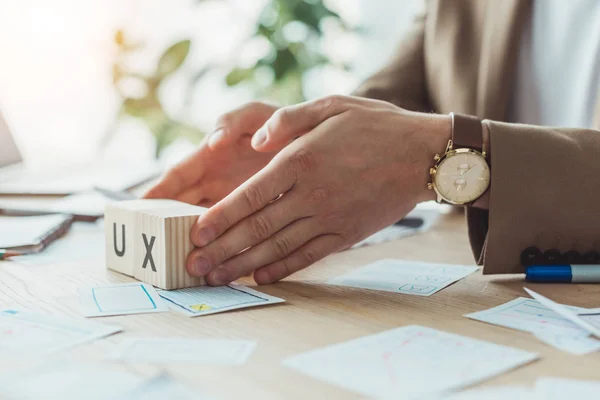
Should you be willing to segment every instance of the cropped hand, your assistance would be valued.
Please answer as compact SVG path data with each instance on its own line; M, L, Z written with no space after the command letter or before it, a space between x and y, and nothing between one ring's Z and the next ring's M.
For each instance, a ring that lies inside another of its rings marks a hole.
M210 206L222 199L237 187L261 169L266 166L276 153L272 152L258 152L251 147L250 141L252 136L276 111L277 107L268 104L255 102L246 105L222 116L218 119L216 131L202 142L196 152L173 168L154 186L143 196L147 198L165 198L177 200L192 204Z
M436 198L427 188L429 166L433 165L433 154L443 151L450 137L450 120L448 116L410 112L385 102L349 97L334 96L280 109L257 131L252 140L253 147L262 152L279 152L268 165L201 216L192 228L191 239L197 247L188 257L187 268L191 275L204 276L210 285L222 285L253 272L256 283L265 284L279 280L313 263L331 253L348 247L403 217L419 202Z

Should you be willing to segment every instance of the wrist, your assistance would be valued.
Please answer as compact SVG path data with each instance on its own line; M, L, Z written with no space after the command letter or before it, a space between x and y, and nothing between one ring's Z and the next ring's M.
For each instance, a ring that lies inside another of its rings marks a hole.
M422 124L423 130L422 134L424 139L423 154L424 163L421 168L424 176L422 185L419 188L420 195L419 197L421 202L425 201L436 200L436 195L435 191L428 189L428 184L430 180L429 170L434 164L434 158L436 154L442 155L447 147L448 143L451 139L452 135L452 121L450 115L440 114L420 114L420 118L423 118Z

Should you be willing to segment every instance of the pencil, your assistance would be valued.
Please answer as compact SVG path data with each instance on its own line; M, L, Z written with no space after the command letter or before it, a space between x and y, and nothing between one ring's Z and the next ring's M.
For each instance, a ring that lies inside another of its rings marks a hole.
M23 255L23 253L16 251L10 250L0 249L0 260L4 260L11 257L16 256Z

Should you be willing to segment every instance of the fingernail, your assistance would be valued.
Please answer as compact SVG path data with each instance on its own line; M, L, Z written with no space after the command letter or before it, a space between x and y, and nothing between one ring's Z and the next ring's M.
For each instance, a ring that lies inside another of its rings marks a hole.
M229 283L229 276L228 271L222 268L219 268L210 273L209 278L210 282L214 285L223 285L227 283Z
M210 270L210 263L206 259L202 257L198 257L195 261L194 259L193 265L194 275L200 277L205 276Z
M196 244L200 247L206 246L208 244L213 241L214 237L214 235L211 228L206 227L204 227L199 230L197 237L197 242Z
M252 146L255 147L259 147L266 141L267 137L266 130L262 128L261 127L254 135L252 139Z
M214 133L213 132L209 138L209 146L213 146L217 143L223 139L225 133L223 129L218 129Z

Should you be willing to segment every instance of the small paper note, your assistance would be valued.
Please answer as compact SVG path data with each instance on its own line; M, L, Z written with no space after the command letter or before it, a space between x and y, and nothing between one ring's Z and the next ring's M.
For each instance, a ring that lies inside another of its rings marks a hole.
M458 393L451 394L433 398L432 400L536 400L534 393L530 388L518 385L505 385L503 386L495 386L472 389Z
M88 288L81 288L78 290L85 317L93 317L148 313L167 312L168 308L152 286L144 283L137 282L132 283L99 286Z
M125 340L121 345L118 350L111 358L127 362L160 364L183 363L209 364L216 365L244 365L256 347L256 342L244 340L210 339L164 338L139 338Z
M490 378L536 360L537 354L420 326L407 326L315 350L286 359L283 364L309 376L375 398L386 397L408 399L420 398L466 387Z
M568 336L574 336L587 333L584 330L546 306L541 304L536 300L521 297L499 306L490 309L464 315L465 317L492 324L532 333L541 332L546 332ZM580 308L570 308L579 311L585 310Z
M115 399L119 396L133 390L142 384L143 379L130 373L124 369L109 365L81 363L62 361L52 361L24 371L20 371L3 374L0 380L0 397L15 399L35 399L54 400L77 399Z
M112 400L164 400L168 399L185 400L215 400L215 397L200 393L194 389L186 385L175 380L169 374L164 373L147 381L146 381L139 387L116 398L112 398Z
M592 399L596 398L600 392L600 381L590 381L545 377L537 379L535 386L536 399L551 400L580 399Z
M0 311L0 353L5 356L12 355L46 354L51 352L64 350L77 345L99 339L121 331L121 327L113 325L107 325L85 320L80 320L59 316L41 315L13 310Z
M280 298L259 292L245 286L233 283L227 286L215 287L205 286L166 291L162 290L157 293L167 301L170 307L187 315L192 317L217 313L236 309L280 303L286 301Z
M422 296L429 296L472 273L479 269L474 266L468 266L445 264L441 264L385 259L373 263L330 280L326 283L334 285L353 287Z
M586 315L584 311L580 311L581 316L575 311L565 306L555 302L527 288L523 289L541 304L551 309L562 317L584 330L588 333L600 338L600 316L590 315Z
M600 350L600 340L595 339L586 334L574 335L569 335L557 334L550 332L537 332L533 334L541 341L559 350L567 352L574 355L583 355L595 352Z

